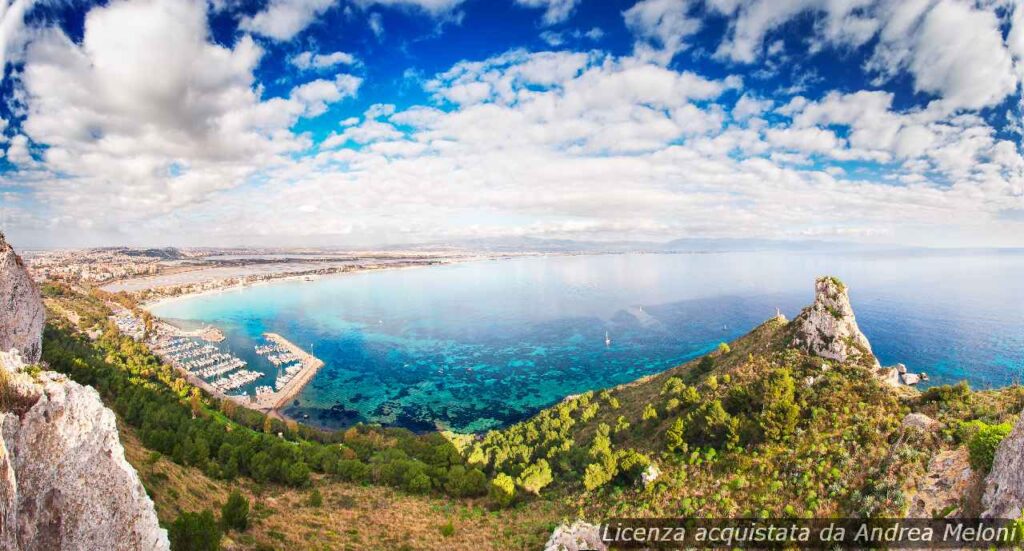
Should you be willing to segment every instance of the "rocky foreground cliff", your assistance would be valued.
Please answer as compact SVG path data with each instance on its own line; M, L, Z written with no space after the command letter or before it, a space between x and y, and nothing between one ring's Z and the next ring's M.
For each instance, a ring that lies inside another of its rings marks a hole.
M25 361L31 363L38 362L41 354L41 338L44 321L44 309L39 297L39 290L25 269L21 259L6 241L4 235L0 232L0 351L7 351L13 348L19 350Z
M65 376L37 367L41 348L43 308L38 291L15 253L0 234L0 378L0 549L37 550L169 550L167 532L159 527L155 510L133 467L126 461L112 411L104 407L96 390L70 381Z

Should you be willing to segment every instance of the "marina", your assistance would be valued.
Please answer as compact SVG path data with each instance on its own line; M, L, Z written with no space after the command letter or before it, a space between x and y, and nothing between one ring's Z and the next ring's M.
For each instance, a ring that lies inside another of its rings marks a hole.
M256 387L254 395L250 396L247 406L268 413L275 413L298 394L324 364L324 362L276 333L264 333L263 337L267 340L267 344L255 346L256 352L278 367L278 374L272 387L263 385Z

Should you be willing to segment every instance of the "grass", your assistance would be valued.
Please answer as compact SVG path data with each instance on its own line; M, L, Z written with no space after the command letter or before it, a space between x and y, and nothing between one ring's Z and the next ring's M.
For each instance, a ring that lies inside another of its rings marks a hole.
M480 501L408 495L386 487L356 485L320 477L314 482L323 499L323 507L309 507L310 491L270 485L260 486L246 479L229 482L211 479L196 469L181 466L144 448L130 428L118 425L128 461L136 468L155 503L160 522L167 526L181 511L198 511L208 507L217 513L235 487L252 503L250 516L251 526L244 534L233 532L226 535L225 548L229 542L241 549L372 549L461 550L470 551L539 549L549 536L551 527L569 516L570 510L556 501L541 501L497 513L485 509Z

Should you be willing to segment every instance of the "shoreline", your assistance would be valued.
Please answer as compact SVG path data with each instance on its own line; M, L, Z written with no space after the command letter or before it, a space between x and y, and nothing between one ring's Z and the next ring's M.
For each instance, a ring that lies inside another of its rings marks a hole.
M138 306L156 316L151 309L165 304L184 299L223 293L234 290L242 290L258 286L290 282L308 282L317 281L322 279L380 271L389 271L459 264L467 262L491 260L498 260L512 257L498 256L483 256L467 258L439 258L428 261L418 262L387 264L373 264L352 266L345 269L328 273L321 273L309 272L283 275L250 282L233 282L205 289L199 289L192 291L184 291L179 294L148 299L139 302Z

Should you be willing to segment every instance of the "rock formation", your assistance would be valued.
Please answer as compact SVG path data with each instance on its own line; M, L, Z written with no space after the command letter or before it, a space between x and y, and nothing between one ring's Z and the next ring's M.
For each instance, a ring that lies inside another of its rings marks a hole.
M40 300L38 289L25 269L22 261L0 233L0 351L8 351L13 348L18 350L26 362L33 363L38 362L41 354L41 339L44 320L44 309Z
M817 279L815 289L815 298L813 304L802 311L792 322L796 332L793 345L798 346L808 353L821 357L838 361L859 360L877 369L880 367L871 350L870 343L858 327L849 299L846 286L835 277L826 276Z
M585 550L600 551L605 551L609 548L602 540L600 534L600 526L581 521L577 521L570 525L563 524L556 528L545 545L545 551L581 551Z
M996 450L992 467L985 481L985 489L982 502L985 517L1019 519L1024 508L1024 414L1017 421L1012 431L1005 437Z
M13 251L4 243L0 255L0 324L4 329L3 338L15 337L10 351L0 351L0 549L37 550L169 550L166 531L160 528L152 502L146 494L135 470L125 459L112 411L104 407L96 390L74 383L62 375L25 365L38 362L42 325L40 296Z

